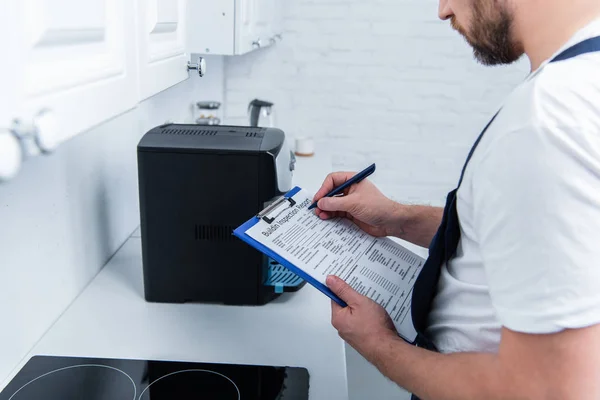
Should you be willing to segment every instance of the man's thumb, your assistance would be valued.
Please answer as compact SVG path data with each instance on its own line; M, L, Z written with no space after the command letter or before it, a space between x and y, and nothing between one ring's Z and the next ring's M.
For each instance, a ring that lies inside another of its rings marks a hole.
M358 294L353 288L340 278L334 275L329 275L326 280L326 285L330 288L332 292L349 305L356 304L358 298Z
M339 197L325 197L320 199L317 204L318 208L324 211L328 211L332 212L337 211L349 212L352 207L351 200L346 196L341 196Z

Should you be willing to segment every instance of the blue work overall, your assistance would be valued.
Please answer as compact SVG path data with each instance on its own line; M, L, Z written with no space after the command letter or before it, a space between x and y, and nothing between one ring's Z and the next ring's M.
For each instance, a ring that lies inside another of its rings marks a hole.
M415 283L413 290L411 312L413 323L417 333L416 345L433 351L437 350L431 339L424 333L427 327L428 317L432 302L436 294L439 277L442 266L454 257L461 236L456 204L456 193L462 182L467 165L484 134L497 116L499 111L485 127L475 142L469 153L461 173L457 188L448 193L441 223L429 247L429 255ZM600 52L600 37L594 37L574 45L553 58L550 62L557 62L569 59L584 54L594 52ZM413 400L419 399L413 395Z

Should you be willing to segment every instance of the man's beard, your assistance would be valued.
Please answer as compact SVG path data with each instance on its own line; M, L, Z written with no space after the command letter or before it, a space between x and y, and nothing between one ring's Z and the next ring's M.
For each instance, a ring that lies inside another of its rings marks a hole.
M512 16L504 9L499 7L495 1L485 0L473 0L473 11L471 28L468 33L456 20L454 16L451 19L451 24L453 28L459 32L472 47L474 56L478 61L484 65L491 65L510 64L518 60L523 53L522 49L512 39L511 29L512 27Z

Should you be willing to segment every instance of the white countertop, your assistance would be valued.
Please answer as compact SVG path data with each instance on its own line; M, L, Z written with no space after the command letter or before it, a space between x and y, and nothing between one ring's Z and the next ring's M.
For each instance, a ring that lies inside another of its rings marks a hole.
M330 324L330 300L310 285L305 285L299 292L287 294L264 306L229 306L202 304L162 304L146 302L143 296L141 241L138 230L126 242L99 274L77 298L0 387L1 390L31 357L37 354L94 357L276 365L306 367L310 374L310 399L348 400L346 364L344 343ZM324 177L331 169L330 159L323 153L318 157L298 159L294 182L310 191L316 190Z

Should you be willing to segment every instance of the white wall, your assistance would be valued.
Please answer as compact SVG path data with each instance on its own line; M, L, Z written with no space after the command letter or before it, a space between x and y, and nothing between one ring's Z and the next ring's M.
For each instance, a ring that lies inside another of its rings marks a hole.
M53 155L29 159L21 172L13 181L0 185L0 322L0 383L5 378L88 283L139 224L136 147L141 136L151 128L168 120L175 122L188 122L193 120L191 105L200 100L223 101L223 61L221 57L208 57L208 72L203 79L196 75L142 103L136 108L72 139L63 145Z
M470 48L450 26L437 18L437 0L286 0L286 32L282 42L271 48L226 60L226 100L228 121L245 120L247 102L256 96L276 103L277 122L289 136L314 135L320 142L319 146L329 146L334 152L334 169L361 169L376 161L379 169L372 178L389 196L404 201L441 204L445 195L457 182L459 172L470 145L502 99L525 75L529 67L526 61L510 67L483 67L473 60Z

